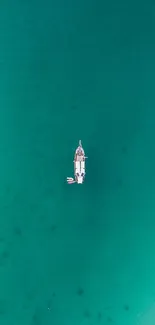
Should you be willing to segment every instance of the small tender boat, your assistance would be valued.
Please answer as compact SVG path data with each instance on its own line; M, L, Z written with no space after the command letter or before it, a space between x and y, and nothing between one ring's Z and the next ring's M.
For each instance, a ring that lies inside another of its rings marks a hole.
M79 142L79 146L77 148L75 152L74 159L74 173L75 179L71 177L67 177L67 180L68 184L72 184L76 182L79 184L82 184L84 181L86 172L85 171L85 159L89 157L87 157L86 158L85 153L80 140Z

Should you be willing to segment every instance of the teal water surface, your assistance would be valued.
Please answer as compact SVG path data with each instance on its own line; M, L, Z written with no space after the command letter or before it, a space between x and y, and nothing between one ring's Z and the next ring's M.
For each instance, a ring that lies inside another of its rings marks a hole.
M59 0L39 2L34 0L20 1L5 0L0 5L0 144L1 148L0 173L0 325L94 325L98 324L135 325L155 325L155 151L155 4L150 1L113 1L107 2ZM83 185L67 185L66 176L73 176L73 157L80 138L88 158L86 162L86 179Z

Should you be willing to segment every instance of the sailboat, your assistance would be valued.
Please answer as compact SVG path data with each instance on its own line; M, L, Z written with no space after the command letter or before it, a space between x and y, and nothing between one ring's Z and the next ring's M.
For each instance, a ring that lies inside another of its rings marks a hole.
M86 172L85 171L85 159L89 157L84 156L86 155L85 154L84 150L82 146L81 140L79 140L79 145L76 150L75 152L74 159L74 178L70 177L67 177L67 180L68 184L79 183L77 184L82 184L84 181Z

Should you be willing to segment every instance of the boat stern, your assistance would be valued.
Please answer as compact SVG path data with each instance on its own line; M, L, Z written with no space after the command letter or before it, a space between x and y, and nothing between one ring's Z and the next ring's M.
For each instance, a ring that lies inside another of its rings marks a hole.
M83 177L82 176L78 176L77 178L77 182L78 184L82 184L83 182Z

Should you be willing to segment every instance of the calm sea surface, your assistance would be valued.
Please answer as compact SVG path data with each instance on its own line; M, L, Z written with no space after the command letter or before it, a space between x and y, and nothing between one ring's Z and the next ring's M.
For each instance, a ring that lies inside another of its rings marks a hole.
M44 1L26 0L20 1L2 0L0 6L0 325L135 325L155 325L155 319L155 6L153 1L104 1L60 0ZM80 138L88 158L86 162L86 180L82 186L75 184L69 186L66 182L66 176L73 176L73 157Z

